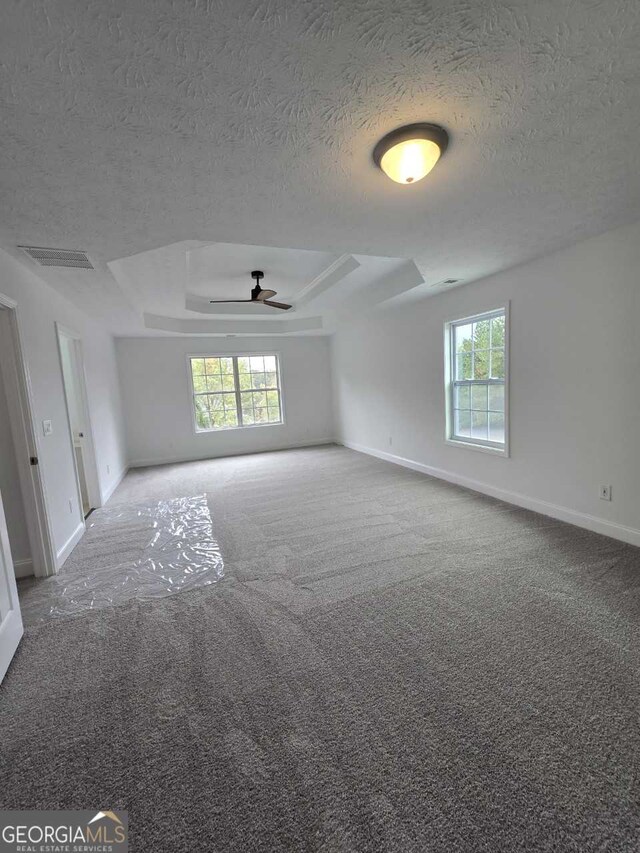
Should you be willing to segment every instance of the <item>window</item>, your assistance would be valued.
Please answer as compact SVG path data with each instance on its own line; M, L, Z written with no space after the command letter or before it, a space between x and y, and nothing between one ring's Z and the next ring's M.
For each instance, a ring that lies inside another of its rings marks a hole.
M447 440L507 453L507 415L507 311L505 307L494 311L446 324L445 328L447 384Z
M192 386L195 426L197 432L261 425L282 423L282 413L278 359L276 355L255 355L235 356L189 357Z

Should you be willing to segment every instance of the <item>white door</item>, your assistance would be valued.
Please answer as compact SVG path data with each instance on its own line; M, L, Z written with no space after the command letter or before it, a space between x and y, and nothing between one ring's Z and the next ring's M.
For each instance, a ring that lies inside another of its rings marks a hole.
M7 529L2 500L0 494L0 682L4 676L15 653L23 633L23 627L18 598L14 569L9 544Z
M83 514L85 517L89 512L91 507L86 476L84 435L83 431L73 431L73 442L78 480L82 504Z
M59 324L57 324L58 341L69 426L71 433L78 488L83 517L87 515L92 508L98 505L95 501L96 490L92 486L90 479L95 472L95 467L92 467L92 447L86 402L86 393L82 363L81 341Z

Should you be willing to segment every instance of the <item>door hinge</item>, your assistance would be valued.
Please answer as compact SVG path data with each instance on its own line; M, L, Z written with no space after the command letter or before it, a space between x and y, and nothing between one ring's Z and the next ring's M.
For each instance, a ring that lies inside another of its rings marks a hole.
M38 457L36 456L31 456L30 458L30 462L31 466L35 466L39 464Z

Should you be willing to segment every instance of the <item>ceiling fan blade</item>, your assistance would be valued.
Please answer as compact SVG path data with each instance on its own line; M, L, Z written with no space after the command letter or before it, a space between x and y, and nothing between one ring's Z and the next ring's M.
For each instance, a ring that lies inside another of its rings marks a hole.
M276 291L268 289L260 289L254 301L264 301L276 295Z
M261 272L256 271L256 276L252 272L252 277L257 280L255 287L251 289L251 299L233 299L209 300L209 304L225 304L248 303L253 303L257 302L288 311L292 306L284 303L270 301L270 297L275 296L277 292L271 289L262 289L259 283L259 279L265 275Z
M291 305L266 299L263 300L264 304L281 309L286 310L290 309L292 307Z

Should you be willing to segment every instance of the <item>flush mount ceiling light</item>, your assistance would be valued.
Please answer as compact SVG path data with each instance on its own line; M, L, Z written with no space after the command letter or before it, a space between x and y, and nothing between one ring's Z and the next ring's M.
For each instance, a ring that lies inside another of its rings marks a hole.
M396 182L403 184L415 183L425 177L434 167L448 146L448 134L444 129L436 125L425 123L417 123L395 129L377 143L373 151L373 159L377 166L390 178Z

